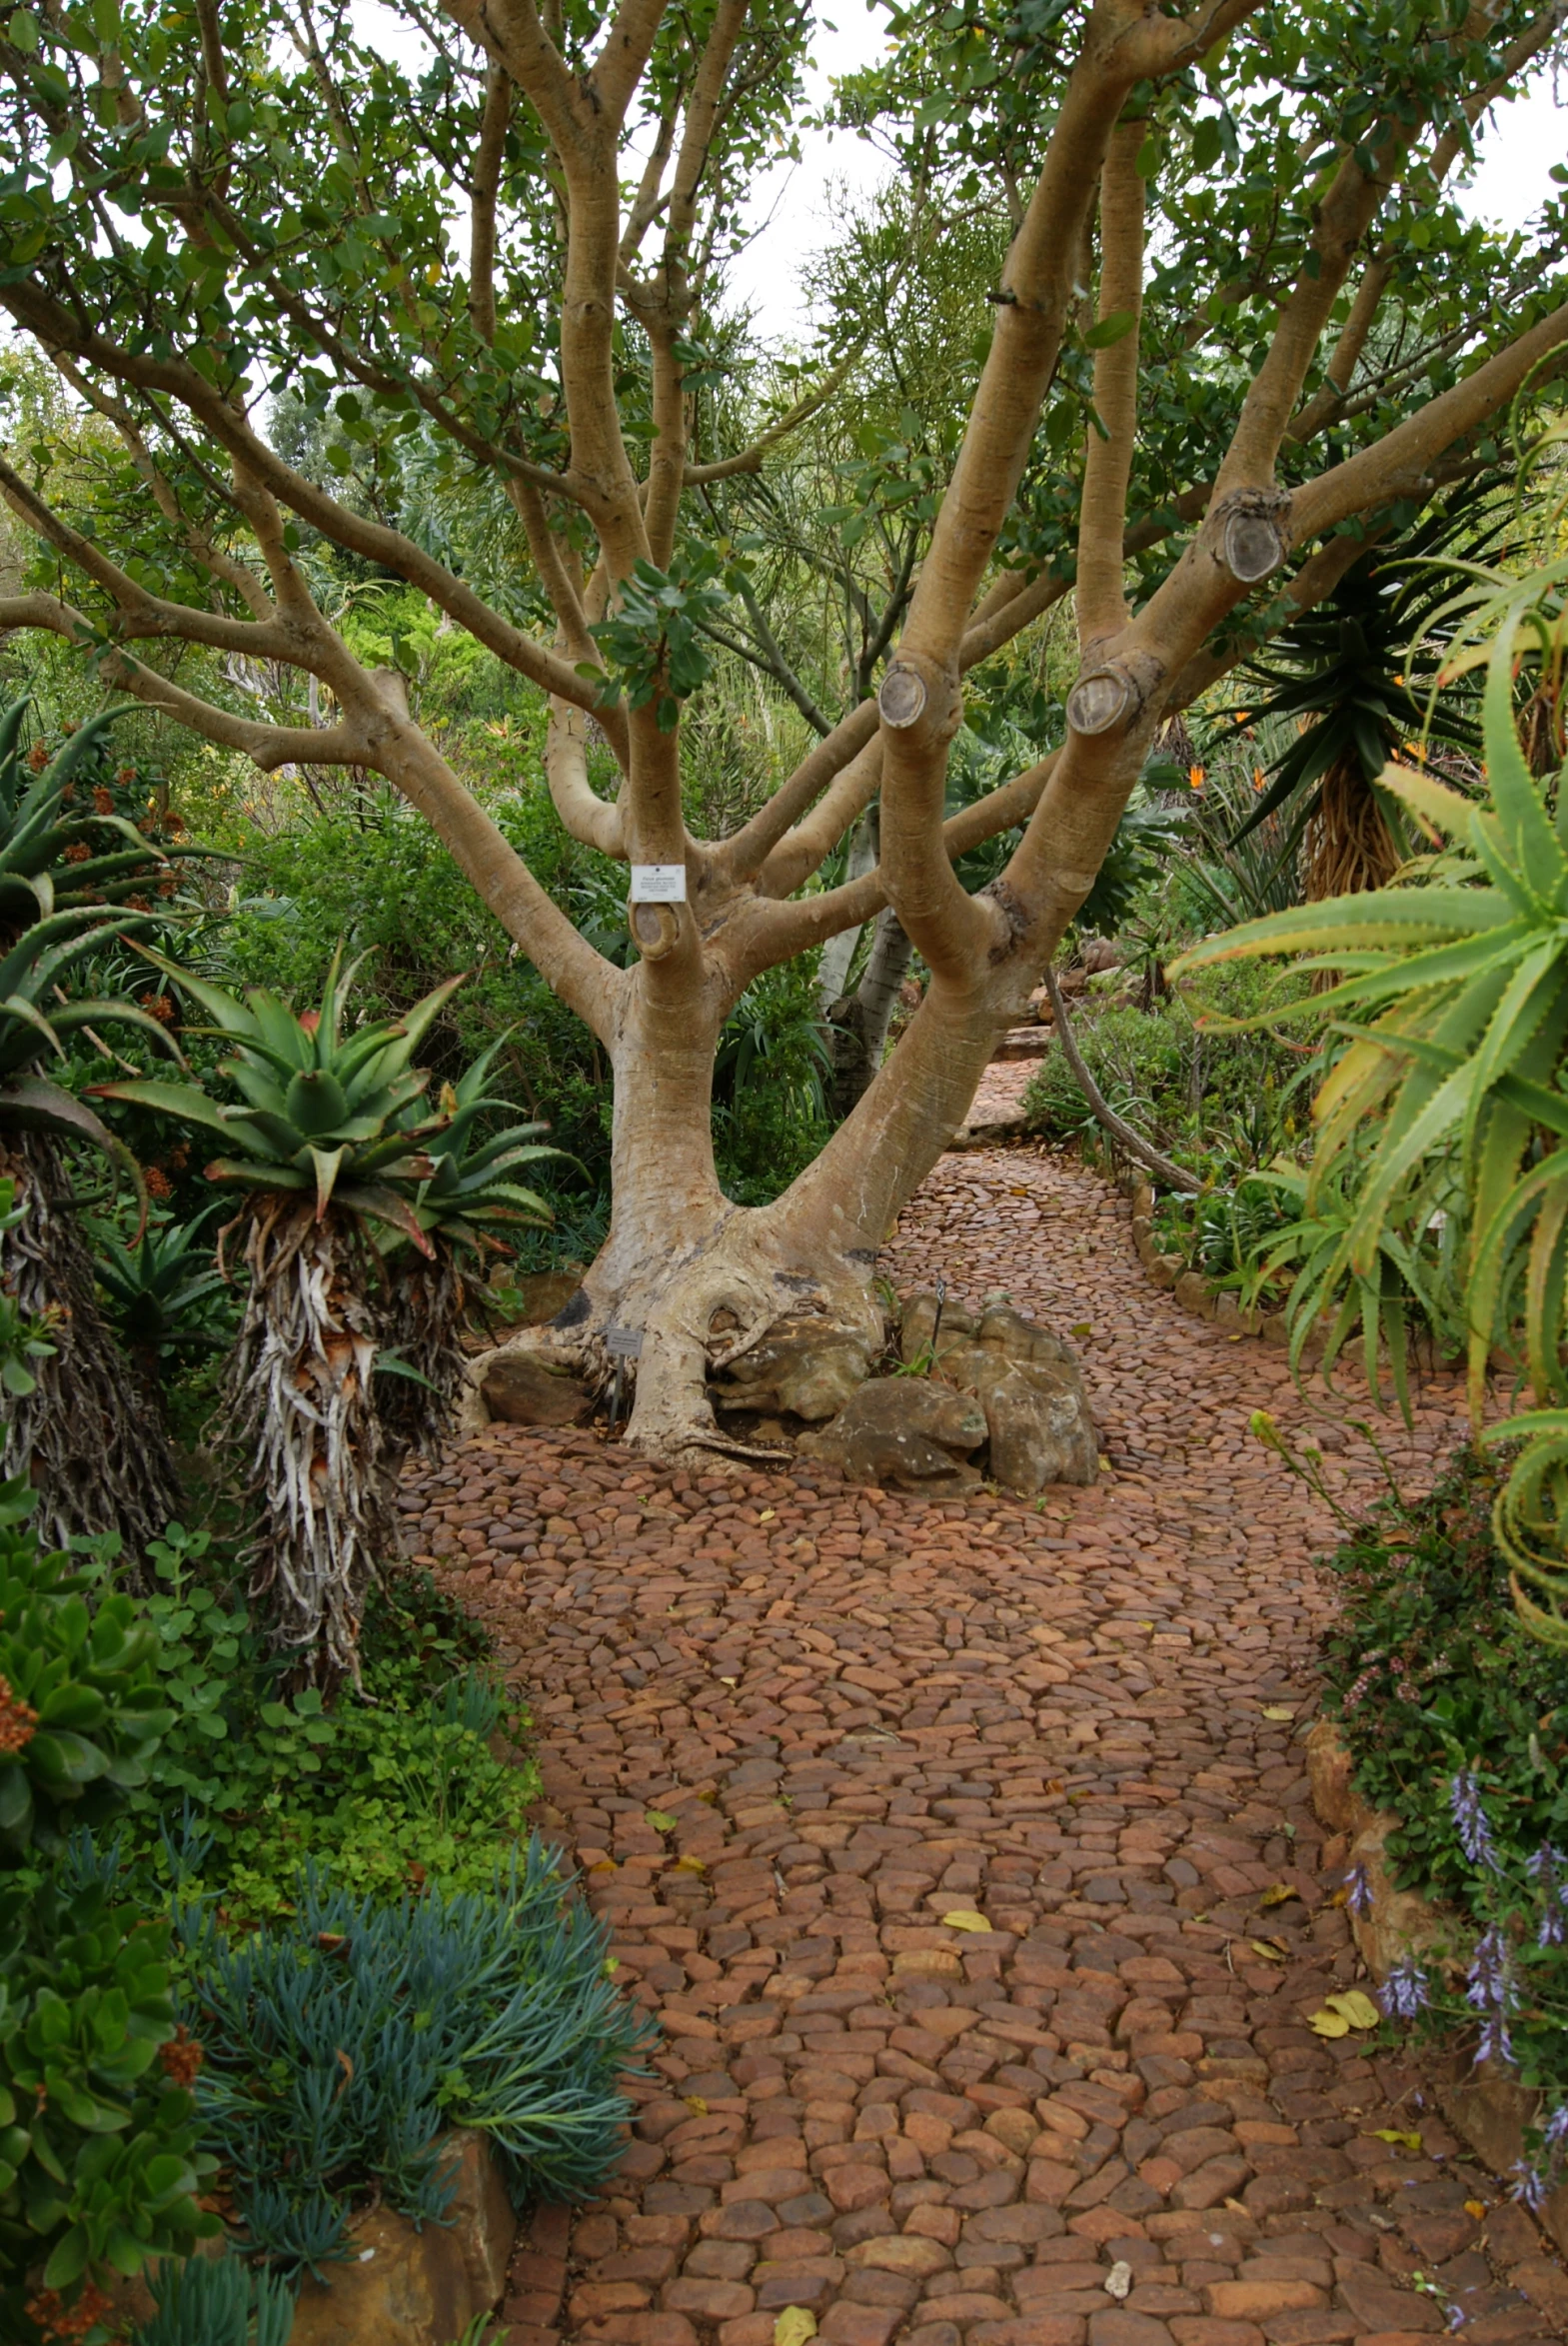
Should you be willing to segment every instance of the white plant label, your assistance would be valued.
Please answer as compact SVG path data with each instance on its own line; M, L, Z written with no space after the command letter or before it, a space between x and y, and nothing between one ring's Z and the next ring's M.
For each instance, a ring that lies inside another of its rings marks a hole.
M606 1347L613 1357L636 1359L641 1355L643 1340L642 1332L618 1327L610 1327L605 1334Z
M684 865L635 865L631 866L631 886L630 901L634 904L685 903L687 899L687 873Z

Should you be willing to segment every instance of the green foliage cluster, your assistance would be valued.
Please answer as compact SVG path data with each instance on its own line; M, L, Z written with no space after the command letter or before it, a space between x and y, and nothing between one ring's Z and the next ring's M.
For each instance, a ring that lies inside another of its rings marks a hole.
M1469 2038L1479 2058L1498 2067L1507 2053L1523 2082L1549 2096L1535 2162L1521 2181L1527 2197L1555 2172L1567 2127L1551 2114L1568 2100L1568 1658L1531 1635L1508 1603L1508 1565L1493 1536L1492 1513L1502 1469L1469 1448L1456 1456L1429 1496L1412 1503L1392 1494L1351 1531L1329 1561L1341 1584L1342 1611L1323 1653L1324 1710L1338 1721L1352 1755L1356 1787L1370 1804L1402 1819L1386 1845L1396 1881L1444 1901L1457 1917L1450 1963L1406 1967L1387 2003L1393 2012Z
M1093 996L1068 1010L1081 1056L1108 1104L1165 1154L1206 1181L1228 1187L1239 1174L1299 1145L1305 1120L1305 1058L1266 1029L1224 1032L1221 1021L1246 1019L1294 999L1289 983L1275 992L1259 973L1226 973L1201 985L1163 995L1147 1010ZM1041 1068L1025 1088L1022 1105L1031 1130L1046 1137L1095 1142L1100 1130L1060 1049L1048 1048Z
M232 2169L238 2210L250 2240L282 2271L317 2270L344 2250L350 2201L372 2181L390 2205L423 2220L441 2220L456 2181L440 2136L451 2126L481 2129L499 2154L515 2199L583 2200L597 2189L620 2157L627 2106L616 2085L648 2033L647 2016L619 1996L606 1962L606 1929L580 1900L565 1902L553 1855L532 1839L484 1894L437 1892L391 1905L360 1899L309 1871L297 1883L295 1913L263 1933L231 1936L208 1908L182 1910L190 2012L199 2018L207 2056L198 2088L204 2126Z
M167 1716L158 1682L156 1637L128 1595L100 1591L89 1604L90 1577L68 1556L44 1551L26 1521L31 1494L15 1481L0 1487L0 2308L9 2338L31 2337L25 2277L39 2266L46 2291L72 2291L93 2264L134 2274L149 2253L185 2253L204 2226L193 2199L203 2171L191 2099L160 2057L175 2037L167 1923L116 1897L99 1871L75 1861L91 1844L85 1829L151 1782L150 1759Z
M499 1758L491 1746L502 1727L514 1743L527 1733L522 1713L506 1715L484 1635L421 1572L388 1573L369 1599L363 1646L364 1698L345 1696L329 1710L314 1687L290 1692L259 1624L210 1564L208 1534L174 1527L151 1551L159 1586L144 1607L159 1639L159 1668L170 1724L128 1819L128 1849L159 1894L212 1894L235 1923L286 1914L301 1864L322 1865L353 1894L395 1897L425 1881L450 1889L483 1888L523 1831L540 1782L533 1760Z

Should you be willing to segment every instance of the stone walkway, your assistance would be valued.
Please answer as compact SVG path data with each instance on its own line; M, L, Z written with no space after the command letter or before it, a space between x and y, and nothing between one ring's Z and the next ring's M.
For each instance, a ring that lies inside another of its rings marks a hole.
M1310 2031L1305 2016L1357 1969L1309 1806L1299 1746L1329 1594L1308 1560L1333 1527L1247 1428L1259 1404L1298 1428L1308 1414L1275 1350L1189 1318L1137 1270L1120 1197L1066 1159L1029 1149L950 1155L904 1216L884 1267L900 1287L934 1280L971 1302L999 1290L1079 1344L1110 1469L1093 1491L1052 1489L1038 1505L985 1493L965 1504L845 1488L821 1472L667 1476L589 1435L490 1428L407 1500L416 1538L493 1629L537 1720L552 1830L576 1853L629 1985L664 2026L624 2169L593 2209L539 2211L512 2273L511 2346L797 2346L809 2313L829 2346L1407 2346L1461 2314L1472 2346L1521 2346L1568 2332L1568 2282L1529 2221L1463 2158L1411 2071ZM1459 1391L1429 1386L1414 1437L1384 1429L1395 1472L1414 1486L1460 1431ZM1367 1445L1335 1422L1323 1435L1333 1476L1355 1500L1377 1487Z

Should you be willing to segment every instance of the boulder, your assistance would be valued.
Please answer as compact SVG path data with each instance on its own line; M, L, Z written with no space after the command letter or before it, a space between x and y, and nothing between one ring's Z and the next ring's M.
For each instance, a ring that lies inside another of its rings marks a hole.
M482 1393L491 1418L522 1425L575 1425L587 1421L595 1403L587 1387L571 1373L532 1352L500 1352L483 1364Z
M379 2207L351 2220L348 2256L325 2267L326 2280L303 2279L289 2346L452 2346L479 2314L494 2310L503 2296L518 2223L487 2137L465 2129L446 2138L456 2162L455 2191L444 2222L416 2227L410 2219ZM109 2290L116 2320L128 2332L153 2319L156 2308L144 2276L113 2280ZM197 2254L222 2257L232 2242L221 2234L199 2244Z
M938 1325L935 1294L920 1293L906 1301L900 1333L900 1353L907 1364L930 1357L937 1377L979 1400L987 1417L990 1474L1002 1485L1030 1496L1052 1482L1091 1483L1097 1472L1098 1444L1080 1371L1072 1351L1058 1336L1005 1305L991 1305L980 1315L944 1305Z
M742 1354L733 1367L722 1369L709 1390L715 1407L798 1417L813 1423L825 1421L843 1408L867 1377L873 1354L872 1332L835 1325L808 1314L782 1320L766 1339Z
M518 2223L486 2137L466 2130L450 2137L457 2159L457 2188L445 2221L416 2228L408 2218L381 2207L353 2220L348 2259L331 2267L326 2282L305 2276L289 2346L451 2346L478 2315L493 2310L502 2298Z
M798 1453L818 1457L837 1467L848 1481L909 1489L951 1491L976 1485L981 1477L966 1456L987 1438L987 1417L976 1400L943 1383L920 1377L890 1377L862 1382L835 1416L822 1429L800 1436Z

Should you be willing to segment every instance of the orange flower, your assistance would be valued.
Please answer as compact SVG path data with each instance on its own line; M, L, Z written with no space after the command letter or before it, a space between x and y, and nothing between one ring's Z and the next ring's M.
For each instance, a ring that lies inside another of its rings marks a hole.
M42 771L49 761L49 751L46 743L41 739L33 744L28 756L27 763L35 774Z
M1255 792L1260 793L1265 789L1266 781L1264 770L1259 766L1253 769L1253 787Z
M1234 722L1238 728L1244 726L1249 722L1250 711L1235 712Z
M162 1200L173 1195L173 1185L162 1169L155 1165L148 1168L145 1176L146 1187L149 1195Z
M46 2340L69 2341L83 2338L115 2311L113 2300L89 2281L69 2308L57 2291L46 2290L29 2300L24 2309Z
M36 1731L39 1721L37 1711L14 1695L8 1681L0 1675L0 1752L13 1754L24 1748Z
M114 801L112 792L105 786L100 785L93 788L92 795L95 811L101 816L113 815L114 810Z
M77 841L65 849L63 860L72 864L80 864L90 860L92 851L85 842Z
M175 2037L160 2047L159 2060L166 2073L176 2085L186 2090L192 2087L203 2065L205 2056L202 2046L189 2038L184 2022L178 2025Z
M1188 778L1190 788L1195 792L1201 791L1204 786L1205 778L1205 770L1202 765L1195 764L1190 767Z

